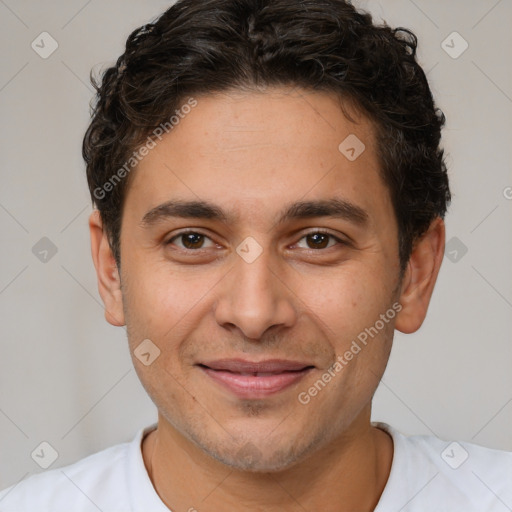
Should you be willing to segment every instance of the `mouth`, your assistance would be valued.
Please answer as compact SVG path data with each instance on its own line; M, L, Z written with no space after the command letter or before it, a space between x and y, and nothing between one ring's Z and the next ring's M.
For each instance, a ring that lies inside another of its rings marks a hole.
M284 390L303 379L315 367L306 363L286 360L269 360L258 362L247 361L239 359L224 359L200 364L197 366L212 380L240 398L253 399L266 397Z

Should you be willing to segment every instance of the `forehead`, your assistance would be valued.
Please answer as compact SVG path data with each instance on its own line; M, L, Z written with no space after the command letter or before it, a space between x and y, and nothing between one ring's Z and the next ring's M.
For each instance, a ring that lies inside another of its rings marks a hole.
M305 200L316 200L336 197L349 198L363 208L378 214L389 213L389 194L380 177L373 124L348 104L343 105L351 120L345 116L338 98L331 94L301 90L271 89L263 92L246 92L234 91L222 94L196 97L197 105L174 126L138 165L127 193L127 199L142 217L147 210L174 198L205 200L231 210L239 218L245 214L251 216L254 221L270 221L284 204Z

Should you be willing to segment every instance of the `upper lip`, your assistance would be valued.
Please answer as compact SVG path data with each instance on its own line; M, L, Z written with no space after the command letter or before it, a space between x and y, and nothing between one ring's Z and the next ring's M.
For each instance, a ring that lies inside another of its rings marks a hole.
M310 364L296 361L277 359L271 359L257 362L240 359L221 359L219 360L211 361L202 363L202 365L214 370L225 371L236 373L280 373L288 371L299 371L313 366Z

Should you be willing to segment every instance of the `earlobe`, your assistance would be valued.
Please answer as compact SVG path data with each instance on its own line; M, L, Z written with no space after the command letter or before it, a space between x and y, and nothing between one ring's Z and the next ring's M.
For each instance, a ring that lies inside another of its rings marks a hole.
M105 317L108 322L115 326L121 326L125 325L120 279L117 265L110 246L106 232L104 232L102 220L98 210L94 210L89 217L89 225L91 241L91 251L94 264L96 270L99 292L105 306Z
M419 329L424 320L437 278L444 254L445 234L445 228L443 220L438 217L431 224L428 229L415 243L403 278L401 294L399 299L402 309L398 315L395 326L400 332L411 333Z

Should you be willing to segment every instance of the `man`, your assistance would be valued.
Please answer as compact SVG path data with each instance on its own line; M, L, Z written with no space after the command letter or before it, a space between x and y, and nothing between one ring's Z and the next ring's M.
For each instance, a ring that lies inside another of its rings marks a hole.
M125 52L98 83L98 102L83 145L90 191L96 209L90 218L92 254L108 323L126 327L136 373L158 409L158 423L140 432L130 444L115 446L67 467L37 475L0 494L0 510L13 511L303 511L500 511L512 508L512 454L465 443L454 443L447 456L467 459L456 467L446 464L441 454L450 444L434 437L405 437L389 425L370 423L372 398L387 364L395 329L412 334L423 322L444 253L444 214L451 195L439 140L444 117L435 107L425 76L415 59L416 40L411 32L373 25L370 17L341 0L180 0L155 22L132 33Z

